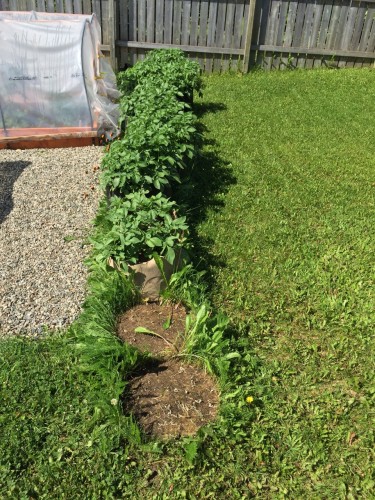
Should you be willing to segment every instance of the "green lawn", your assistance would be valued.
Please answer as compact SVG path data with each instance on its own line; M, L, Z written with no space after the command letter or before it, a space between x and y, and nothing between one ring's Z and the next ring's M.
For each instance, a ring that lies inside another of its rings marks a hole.
M374 498L375 398L374 328L375 324L375 71L366 70L318 70L207 77L204 98L198 101L196 109L206 130L204 152L193 173L193 188L180 193L188 205L198 262L207 269L214 305L228 314L233 324L231 334L242 357L234 360L229 380L222 390L222 411L216 423L203 429L196 440L177 440L169 443L143 442L131 420L121 414L112 401L110 376L103 375L103 388L99 378L82 371L70 344L62 336L41 342L4 340L0 343L0 498L250 498ZM119 374L127 373L124 362ZM255 399L246 404L247 395Z
M232 164L233 181L225 182L201 220L198 227L203 256L211 267L214 283L213 295L217 307L223 307L248 338L262 365L254 380L254 391L260 400L258 417L249 430L248 459L242 463L252 489L273 497L288 492L291 497L332 498L348 495L370 497L374 494L374 424L375 364L374 359L375 293L375 71L348 71L257 73L247 77L227 76L208 78L204 101L217 111L224 104L225 110L206 113L203 118L212 153ZM265 400L262 395L266 387L271 392Z

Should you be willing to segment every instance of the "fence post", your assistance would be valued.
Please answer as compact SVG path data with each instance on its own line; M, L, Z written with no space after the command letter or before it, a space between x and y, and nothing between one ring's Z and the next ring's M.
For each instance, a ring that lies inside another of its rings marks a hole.
M249 11L246 30L246 36L244 52L243 67L243 73L247 73L249 69L250 53L253 28L254 21L255 5L257 0L249 0L250 4L249 7Z
M108 11L108 18L109 16L108 23L109 30L110 52L110 58L112 69L117 72L116 44L117 34L117 27L116 4L116 0L109 0Z

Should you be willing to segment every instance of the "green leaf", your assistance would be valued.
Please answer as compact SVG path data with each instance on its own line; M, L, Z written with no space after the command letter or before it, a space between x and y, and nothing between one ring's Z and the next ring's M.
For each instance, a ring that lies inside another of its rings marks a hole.
M163 244L160 238L156 237L151 237L153 238L150 238L151 243L152 241L153 246L157 246L161 247Z
M194 462L198 453L198 442L194 440L185 445L184 450L185 448L185 457L188 462L189 462L192 466Z
M158 335L154 332L146 328L142 327L137 327L134 329L135 333L139 333L153 335Z
M169 247L165 256L166 259L172 266L175 260L175 252L173 248L171 247Z
M228 360L238 358L236 359L241 358L241 355L237 352L233 352L229 353L225 355L225 359Z

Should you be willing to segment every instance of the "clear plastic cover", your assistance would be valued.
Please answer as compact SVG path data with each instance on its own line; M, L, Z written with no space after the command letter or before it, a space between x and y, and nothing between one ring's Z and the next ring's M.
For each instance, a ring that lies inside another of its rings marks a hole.
M0 127L0 137L19 137L69 132L84 132L93 131L108 138L118 135L118 113L116 80L110 65L106 63L100 51L101 31L95 15L83 15L38 13L33 12L0 12Z

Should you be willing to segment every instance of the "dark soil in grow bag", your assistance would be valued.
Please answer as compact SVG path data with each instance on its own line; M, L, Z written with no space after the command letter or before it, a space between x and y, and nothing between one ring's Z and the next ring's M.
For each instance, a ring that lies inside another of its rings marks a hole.
M198 366L182 362L184 357L176 357L182 344L185 327L186 312L183 307L174 305L143 304L126 311L118 320L118 335L123 340L143 351L149 352L153 356L130 377L123 399L125 411L133 414L146 434L161 439L192 435L201 427L216 418L219 401L219 392L214 379ZM135 332L136 327L143 327L163 337Z

